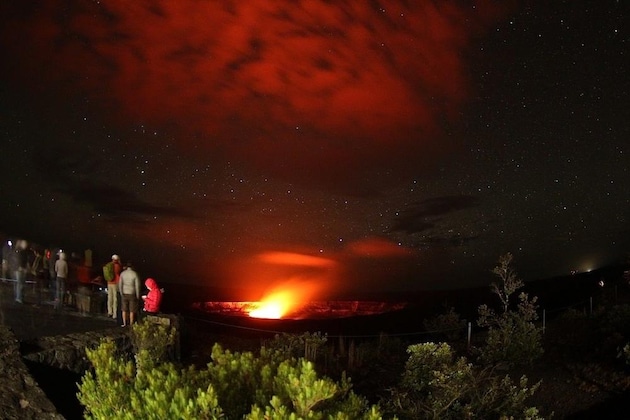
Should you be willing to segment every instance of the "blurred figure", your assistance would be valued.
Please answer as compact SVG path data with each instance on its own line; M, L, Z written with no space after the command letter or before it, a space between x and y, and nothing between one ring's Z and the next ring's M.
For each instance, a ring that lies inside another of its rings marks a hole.
M48 286L50 294L50 298L53 302L56 298L56 275L55 266L60 250L55 251L54 249L50 249L46 251L46 257L48 269Z
M132 325L135 321L135 316L138 309L138 304L140 296L140 280L131 262L129 262L126 269L121 273L118 288L122 298L122 326Z
M40 251L39 247L31 247L30 251L29 256L31 260L29 263L29 279L35 282L36 286L35 290L36 296L36 304L39 305L42 303L42 291L44 288L44 284L45 278L43 264L43 256Z
M156 281L152 278L146 278L145 285L149 291L147 295L143 295L142 298L144 301L144 312L148 314L157 314L160 310L160 306L162 298L162 290L158 286Z
M43 257L38 247L30 247L29 258L30 276L34 279L41 278L43 269Z
M83 265L91 268L93 265L93 252L91 249L88 249L84 250L84 260Z
M27 277L28 271L28 260L27 243L23 240L19 240L16 245L17 245L14 253L16 261L17 266L15 272L15 301L20 304L23 303L23 291Z
M9 279L9 257L13 250L13 244L11 240L7 240L3 245L2 250L2 279Z
M19 254L18 247L19 239L11 248L7 258L8 265L8 269L7 278L14 280L16 279L16 273L20 265L19 260Z
M68 265L66 259L66 255L63 251L59 255L59 259L55 263L56 285L55 309L62 309L65 295L66 280L68 276Z
M113 254L110 261L103 268L103 277L107 283L107 308L108 316L114 319L117 319L118 305L118 284L120 280L120 276L122 271L122 266L120 262L120 258L117 254Z
M67 303L74 306L74 298L78 290L79 280L79 268L82 263L81 254L77 252L71 252L69 258L67 258L68 267L69 269L66 286L66 297L68 301Z

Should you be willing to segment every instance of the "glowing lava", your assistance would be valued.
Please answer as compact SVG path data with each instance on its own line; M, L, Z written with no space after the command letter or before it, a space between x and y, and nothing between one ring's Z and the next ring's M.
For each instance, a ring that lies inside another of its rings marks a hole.
M293 298L292 293L288 291L286 291L272 293L263 300L255 304L254 308L249 311L248 316L256 318L277 319L281 318L298 305Z

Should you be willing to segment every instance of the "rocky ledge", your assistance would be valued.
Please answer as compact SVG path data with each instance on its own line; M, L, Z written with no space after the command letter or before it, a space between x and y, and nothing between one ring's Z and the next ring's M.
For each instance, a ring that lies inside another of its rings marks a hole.
M42 337L22 343L18 341L10 328L0 325L0 407L1 417L8 420L19 419L65 419L58 412L56 408L33 378L24 362L24 359L49 366L78 373L84 372L90 366L85 353L85 348L93 348L105 337L113 338L121 348L131 345L127 330L117 327L105 330L72 334L61 336Z
M8 327L0 325L0 410L4 419L63 419L54 406L29 373L27 368L22 359L19 342Z

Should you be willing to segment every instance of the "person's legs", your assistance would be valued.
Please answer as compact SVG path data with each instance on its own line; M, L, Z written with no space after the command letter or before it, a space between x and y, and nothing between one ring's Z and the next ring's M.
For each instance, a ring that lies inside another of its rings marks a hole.
M56 309L61 309L63 308L65 292L65 279L61 277L57 277L57 292L56 299L55 303Z
M118 285L113 285L112 292L113 297L112 306L112 317L113 319L117 319L117 318L119 303L118 304L119 298Z
M127 295L123 295L122 298L122 326L124 326L128 325L127 323L129 311L130 310L129 305L129 296Z
M131 295L130 298L129 306L130 326L131 324L132 326L135 321L136 314L138 310L138 299L134 296L136 295Z
M57 274L52 270L51 269L50 276L50 282L48 285L50 293L50 298L53 302L54 304L56 297L57 299Z
M50 297L53 302L55 301L57 294L57 286L56 275L55 275L50 278L49 287Z
M17 285L18 271L13 271L12 277L13 275L15 281L13 283L14 298L17 302L17 295L18 291L17 290Z
M15 293L15 301L19 303L23 303L23 291L26 273L22 270L17 270L15 276L16 274Z
M60 290L61 302L63 303L65 295L66 295L66 280L67 279L63 278L59 281L60 285Z
M54 305L55 309L61 309L63 305L63 295L61 291L61 286L62 278L58 277L56 278L55 289L55 294Z
M35 277L36 285L36 304L41 306L42 302L42 295L44 287L44 280L41 276L37 276Z
M107 305L108 315L115 319L117 318L118 300L118 289L116 284L108 284L108 292Z

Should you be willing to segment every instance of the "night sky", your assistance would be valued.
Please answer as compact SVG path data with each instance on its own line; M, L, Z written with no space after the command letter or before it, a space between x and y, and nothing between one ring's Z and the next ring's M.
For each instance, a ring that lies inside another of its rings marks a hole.
M628 60L628 6L620 1L271 1L154 1L4 0L0 5L0 231L9 237L76 250L93 248L98 262L105 262L113 252L135 263L141 274L163 281L262 289L292 281L324 294L334 290L416 290L489 284L494 278L490 272L500 255L512 251L517 270L526 281L593 269L623 260L630 250L630 114Z

